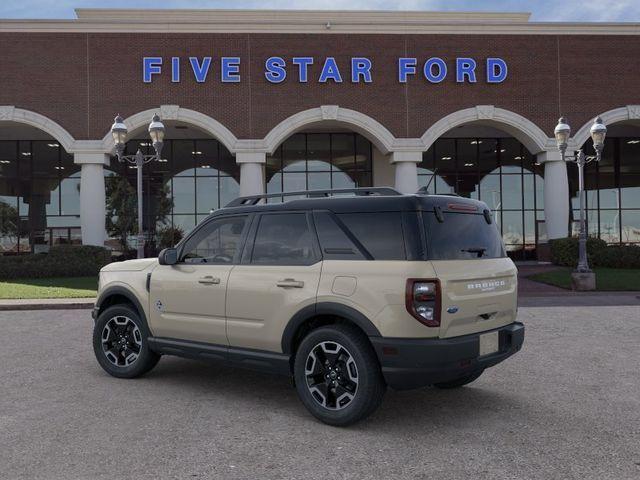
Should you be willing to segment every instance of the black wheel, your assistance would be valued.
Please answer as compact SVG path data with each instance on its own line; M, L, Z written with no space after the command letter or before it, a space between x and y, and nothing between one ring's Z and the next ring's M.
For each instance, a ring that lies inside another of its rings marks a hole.
M294 368L295 383L299 397L308 410L317 418L327 424L337 426L347 426L365 418L375 411L381 402L386 388L377 358L365 335L355 328L345 325L333 325L313 330L303 339L296 353Z
M484 370L480 370L470 374L451 381L438 383L434 384L435 387L442 389L452 389L461 387L470 383L474 381L479 378L482 374Z
M95 324L93 334L93 342L94 352L98 362L106 372L115 377L124 378L133 378L144 374L153 368L161 357L150 349L147 340L149 334L146 325L134 309L126 305L116 305L108 308L100 314Z

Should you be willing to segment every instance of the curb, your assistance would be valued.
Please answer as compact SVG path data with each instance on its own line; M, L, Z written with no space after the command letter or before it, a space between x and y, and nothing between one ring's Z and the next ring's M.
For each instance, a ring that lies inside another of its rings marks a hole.
M54 299L27 299L21 300L0 301L0 311L16 311L39 310L56 310L79 309L92 309L95 303L95 299L75 299L71 301L53 301Z

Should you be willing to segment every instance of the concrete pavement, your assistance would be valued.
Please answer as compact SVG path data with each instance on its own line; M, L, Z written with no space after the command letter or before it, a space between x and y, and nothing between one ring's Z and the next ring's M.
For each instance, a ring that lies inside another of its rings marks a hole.
M118 380L107 375L97 366L91 347L91 321L88 310L63 311L0 312L0 478L15 479L188 478L261 479L423 479L486 478L567 479L636 479L640 477L640 380L638 372L638 345L640 338L640 306L620 307L520 308L520 318L528 325L524 349L508 361L488 371L472 385L452 392L428 389L405 392L388 392L380 410L369 420L348 429L331 428L315 421L304 409L287 379L165 356L149 375L135 380Z

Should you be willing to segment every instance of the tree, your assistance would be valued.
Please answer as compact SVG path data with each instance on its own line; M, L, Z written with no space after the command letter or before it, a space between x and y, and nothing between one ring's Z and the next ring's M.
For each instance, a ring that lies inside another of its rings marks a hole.
M19 217L17 209L6 202L0 201L0 239L4 237L8 238L11 243L15 241L17 245L19 234Z
M129 251L127 238L138 233L137 222L137 193L126 178L122 176L114 176L106 178L106 228L109 234L118 239L123 252ZM159 222L165 223L173 207L173 200L170 195L168 185L162 185L157 194L152 208L145 217L151 218L153 227Z
M18 212L16 208L5 202L0 201L0 235L12 237L17 236L18 232Z

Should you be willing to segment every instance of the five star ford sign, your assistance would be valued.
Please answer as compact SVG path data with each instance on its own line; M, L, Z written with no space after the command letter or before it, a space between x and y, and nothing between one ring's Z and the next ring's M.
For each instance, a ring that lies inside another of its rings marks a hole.
M271 83L281 83L290 75L294 76L298 83L307 83L311 79L321 83L329 82L342 83L345 77L353 83L373 83L375 74L375 67L370 59L365 57L352 57L346 70L341 70L335 57L327 57L317 61L312 57L293 57L289 60L278 56L271 56L264 61L264 77ZM507 77L508 69L506 61L500 58L489 57L480 62L473 58L463 57L456 58L448 62L439 57L432 57L423 62L417 58L401 57L397 61L397 78L399 83L405 83L412 77L421 76L431 83L440 83L450 75L454 75L457 83L476 83L481 76L487 83L503 83ZM164 57L144 57L142 62L143 68L143 82L152 83L154 76L163 75L163 66L167 65L173 83L181 82L183 70L187 70L197 83L204 83L212 69L213 58L208 57L172 57L166 61ZM220 57L219 62L219 78L222 83L237 83L241 81L240 67L241 57ZM484 64L482 70L477 64Z

